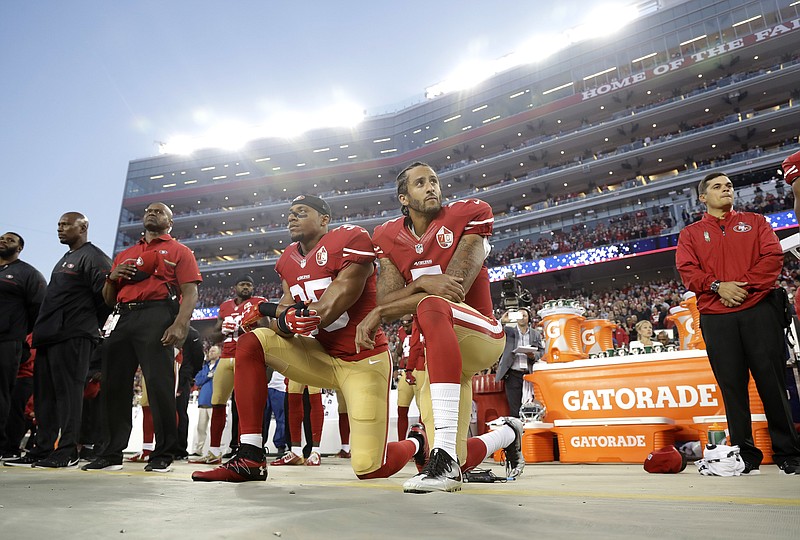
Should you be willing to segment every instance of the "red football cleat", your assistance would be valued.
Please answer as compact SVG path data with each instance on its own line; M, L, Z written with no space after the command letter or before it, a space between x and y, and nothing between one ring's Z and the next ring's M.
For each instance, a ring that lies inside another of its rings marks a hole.
M275 460L269 464L273 466L296 465L304 465L304 459L291 451L287 451L282 457Z
M312 451L308 458L304 461L306 466L321 466L321 458L320 453Z
M192 481L215 482L230 482L265 481L268 475L266 461L254 461L238 456L233 458L224 464L209 471L196 471L192 473Z

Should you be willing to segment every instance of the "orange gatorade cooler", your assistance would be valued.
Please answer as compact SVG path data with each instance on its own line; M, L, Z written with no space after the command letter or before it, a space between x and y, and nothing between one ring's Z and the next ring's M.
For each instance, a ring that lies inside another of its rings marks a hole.
M554 435L552 431L554 426L552 423L540 422L527 422L524 426L524 434L522 438L522 448L523 456L528 463L541 462L548 462L554 460L554 448L553 441Z
M680 346L680 350L689 350L691 341L694 335L693 320L691 313L686 307L676 306L669 309L670 314L667 319L675 324L678 334L678 341Z
M581 325L581 341L584 354L589 355L603 352L614 348L613 341L613 330L617 325L605 319L587 319Z
M566 463L640 463L652 452L665 446L672 446L675 441L674 435L677 430L673 420L665 417L630 417L626 418L605 418L566 420L555 420L553 431L557 434L560 453L560 461Z
M700 314L697 305L696 295L692 291L688 291L683 295L684 301L680 303L680 306L688 309L692 317L692 323L693 335L689 343L689 348L697 350L698 349L705 350L706 346L700 327Z
M588 354L584 353L581 341L581 326L585 319L582 315L586 311L573 300L558 299L560 300L545 302L543 309L539 310L538 314L542 319L542 323L545 346L545 352L542 358L545 362L567 362L579 359L588 358Z

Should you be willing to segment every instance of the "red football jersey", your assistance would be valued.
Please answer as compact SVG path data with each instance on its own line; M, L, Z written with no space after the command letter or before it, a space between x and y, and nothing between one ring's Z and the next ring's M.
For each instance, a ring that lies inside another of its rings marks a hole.
M373 237L376 253L379 258L388 258L402 274L407 284L423 275L444 273L462 237L469 234L476 234L487 238L491 236L494 218L490 206L479 199L467 199L454 202L444 206L422 236L418 237L410 228L410 219L403 217L397 218L376 227ZM493 317L493 309L489 286L488 269L483 265L466 296L465 302L486 317ZM488 240L486 252L488 256Z
M371 240L367 231L361 227L350 225L343 225L326 233L312 251L303 256L298 242L292 243L283 253L276 265L276 271L287 284L295 302L318 301L339 273L352 263L374 263L375 257ZM375 349L355 353L355 341L356 327L376 305L376 280L374 272L367 280L361 297L335 321L326 327L318 329L315 337L330 355L346 361L357 361L388 349L388 341L380 328L375 337Z
M227 300L220 305L218 317L223 320L223 324L226 321L234 322L238 327L245 311L252 305L261 301L266 301L264 297L254 296L249 299L237 305L235 299L231 299ZM226 336L223 342L223 346L221 354L221 358L235 358L236 348L237 341L241 331L237 329L235 332Z

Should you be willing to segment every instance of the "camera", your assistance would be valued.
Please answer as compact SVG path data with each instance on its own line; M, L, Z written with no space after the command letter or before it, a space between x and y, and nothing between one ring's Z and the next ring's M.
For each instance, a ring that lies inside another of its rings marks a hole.
M530 308L533 300L531 293L526 289L524 289L521 283L512 272L508 272L505 279L501 280L501 305L504 310L511 310L523 307Z

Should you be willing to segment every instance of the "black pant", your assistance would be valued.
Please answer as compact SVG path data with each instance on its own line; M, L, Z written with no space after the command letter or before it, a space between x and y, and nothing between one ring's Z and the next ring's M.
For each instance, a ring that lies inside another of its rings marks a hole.
M174 358L173 348L161 345L161 336L175 319L166 304L154 303L145 308L132 311L123 310L115 329L103 344L102 355L103 389L100 395L104 404L106 428L106 445L100 456L115 461L121 460L123 451L127 446L132 426L132 415L133 381L136 368L140 365L147 384L148 399L152 410L156 445L150 459L162 458L171 461L177 448L177 439Z
M188 437L189 419L187 410L191 391L191 387L188 382L183 388L179 388L180 395L176 396L177 430L177 443L176 456L181 458L188 456Z
M19 454L20 448L20 444L27 430L27 421L25 417L25 408L29 399L33 392L33 377L17 378L11 397L9 412L5 428L5 446L0 448L4 452L10 452L15 454Z
M522 393L524 381L523 378L525 372L509 369L504 379L504 384L506 396L509 407L509 415L518 418L522 402Z
M0 450L4 450L10 443L6 437L6 424L9 414L11 403L13 390L15 385L20 363L22 356L23 346L21 341L0 341Z
M786 394L785 379L786 362L784 334L780 319L781 314L772 293L754 307L741 311L723 314L701 314L700 325L707 347L708 358L723 397L731 444L739 446L743 460L753 464L760 464L764 454L754 445L752 432L748 385L751 373L755 382L758 393L763 403L775 461L779 463L790 457L800 456L800 440L793 424Z
M73 338L62 342L38 347L34 368L34 405L38 426L34 449L32 453L34 457L44 457L52 453L58 440L58 453L72 455L77 453L77 445L80 432L83 402L83 395L90 359L96 344L89 338Z

